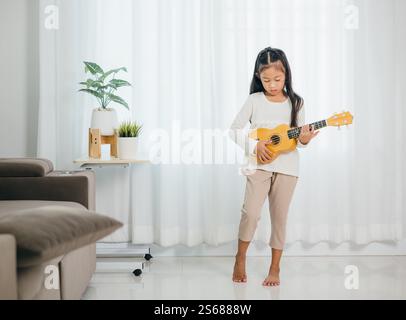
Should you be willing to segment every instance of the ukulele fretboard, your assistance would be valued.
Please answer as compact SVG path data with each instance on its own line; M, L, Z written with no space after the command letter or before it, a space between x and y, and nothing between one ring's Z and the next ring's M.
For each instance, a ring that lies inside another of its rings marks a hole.
M302 127L299 127L295 128L288 130L288 135L289 139L295 139L299 137ZM311 126L316 130L320 129L324 127L327 127L327 123L326 120L322 120L311 124L309 125Z

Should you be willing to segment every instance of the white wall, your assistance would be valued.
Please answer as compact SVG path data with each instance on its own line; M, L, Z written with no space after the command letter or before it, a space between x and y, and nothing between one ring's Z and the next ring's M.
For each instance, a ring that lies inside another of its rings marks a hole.
M14 156L19 157L36 155L37 132L38 95L38 0L1 0L0 5L0 128L0 157Z

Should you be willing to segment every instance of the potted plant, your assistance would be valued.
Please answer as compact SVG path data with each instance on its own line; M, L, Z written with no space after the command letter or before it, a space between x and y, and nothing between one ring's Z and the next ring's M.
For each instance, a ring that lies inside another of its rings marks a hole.
M135 159L136 157L138 141L138 137L141 131L142 126L137 124L136 122L127 121L122 123L121 123L118 129L118 157L121 159Z
M99 104L99 108L95 108L92 113L91 128L96 128L100 129L100 135L114 135L114 129L118 127L117 112L113 109L108 107L111 102L117 103L129 109L127 102L123 99L115 94L115 92L119 87L132 86L129 82L125 80L115 78L116 74L122 71L128 72L125 67L110 70L106 72L97 64L92 62L85 62L85 73L90 73L92 77L83 82L79 83L85 87L79 90L79 91L88 93L96 97Z

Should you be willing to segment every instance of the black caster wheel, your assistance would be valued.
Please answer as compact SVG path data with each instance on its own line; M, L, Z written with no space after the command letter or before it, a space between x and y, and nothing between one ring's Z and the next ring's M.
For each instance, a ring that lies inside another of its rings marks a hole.
M136 276L140 276L142 274L142 270L140 269L135 269L133 272L134 275Z
M148 261L152 258L153 258L151 254L145 254L144 258Z

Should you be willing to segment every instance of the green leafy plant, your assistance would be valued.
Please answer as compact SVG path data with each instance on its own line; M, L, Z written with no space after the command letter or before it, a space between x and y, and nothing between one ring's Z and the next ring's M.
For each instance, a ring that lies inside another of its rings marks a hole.
M86 87L79 90L79 91L88 93L96 97L101 108L106 109L110 102L115 102L129 109L127 102L125 100L113 93L120 87L131 86L131 85L128 81L120 79L116 79L115 77L118 72L123 71L127 72L127 69L124 67L114 69L104 72L102 68L97 64L92 62L88 62L84 61L85 67L85 73L89 73L94 77L78 83Z
M120 137L138 137L141 131L142 125L139 125L135 122L128 121L121 123L118 129L119 138Z

